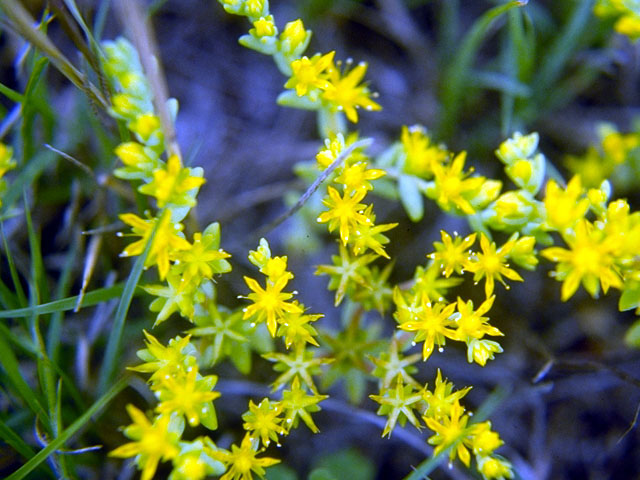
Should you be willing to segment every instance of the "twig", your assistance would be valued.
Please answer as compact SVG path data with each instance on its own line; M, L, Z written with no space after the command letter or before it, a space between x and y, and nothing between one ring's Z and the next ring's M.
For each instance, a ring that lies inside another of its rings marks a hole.
M628 428L621 436L616 443L616 445L620 443L624 438L627 435L634 429L638 421L638 419L640 415L640 404L638 404L638 405L635 412L634 418L631 424Z
M338 166L342 163L358 148L365 148L371 145L373 139L363 139L352 144L340 153L336 159L322 172L305 192L298 200L295 205L286 212L264 227L258 230L254 237L262 237L274 229L285 221L299 210L320 186Z
M86 165L70 155L50 145L45 143L44 146L48 149L57 154L61 156L83 170L97 182L97 179L92 170Z
M173 123L167 107L168 95L168 90L162 68L152 28L147 18L143 13L137 0L119 0L118 8L122 22L128 30L139 53L141 63L148 79L153 93L153 104L161 123L167 149L170 155L176 154L182 159Z

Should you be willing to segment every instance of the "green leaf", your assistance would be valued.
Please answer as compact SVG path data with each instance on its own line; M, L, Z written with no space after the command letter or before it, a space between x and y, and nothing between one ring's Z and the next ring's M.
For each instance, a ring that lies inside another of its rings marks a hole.
M625 343L631 347L636 348L640 348L640 319L637 319L628 330L625 335L624 339Z
M144 251L136 260L127 280L118 305L110 334L107 343L102 365L100 371L98 385L98 392L102 393L106 391L109 383L115 374L126 316L140 278L144 269L144 264L151 248L157 231L161 221L157 221L147 241ZM166 209L158 213L158 218L162 218L163 215L169 213Z
M77 303L79 296L75 296L67 298L29 307L11 310L0 311L0 318L13 318L28 317L32 315L42 315L62 311L66 311L74 309ZM84 296L82 306L87 307L95 305L118 297L123 291L123 284L120 283L113 286L99 289L89 292Z
M243 342L233 341L231 344L231 353L229 356L232 362L239 372L245 375L249 374L252 366L251 347L248 342Z
M45 448L41 450L26 463L5 480L21 480L49 457L54 452L62 447L70 438L90 421L92 416L96 415L101 410L121 391L127 386L129 378L124 376L115 384L102 396L82 415L75 421L57 437L50 442Z
M324 468L315 469L311 471L308 477L308 480L338 480L338 478L333 475L330 471Z
M341 479L358 480L374 480L376 472L371 460L366 457L354 449L349 449L336 452L322 457L314 466L315 468L309 477L309 480L337 480ZM318 477L311 477L315 474Z
M409 175L400 175L398 179L398 190L401 202L405 210L409 217L413 222L417 222L421 220L424 214L424 202L417 183L414 177Z
M531 90L528 85L520 82L514 78L499 72L481 71L474 71L471 75L470 85L471 85L485 89L494 90L517 97L527 97L531 96Z
M266 474L265 476L266 480L297 480L298 478L295 472L291 468L286 466L287 465L280 464L270 467L266 470Z
M626 284L620 298L618 307L620 311L625 311L640 307L640 282L631 282Z

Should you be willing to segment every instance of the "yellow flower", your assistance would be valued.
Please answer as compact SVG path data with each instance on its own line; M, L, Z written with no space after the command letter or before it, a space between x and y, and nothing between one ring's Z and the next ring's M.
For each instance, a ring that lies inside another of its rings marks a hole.
M358 162L353 164L345 166L339 176L335 178L334 182L344 184L345 190L350 191L362 189L366 191L372 190L373 187L369 181L378 179L386 175L386 171L381 169L367 168L367 162Z
M291 57L296 56L302 53L306 47L311 37L311 30L305 30L304 25L301 19L286 23L284 31L280 34L280 51L286 56Z
M633 133L629 134L622 134L616 131L610 131L603 136L602 143L602 148L605 156L609 158L617 165L624 163L631 150L632 150L640 145L640 140L637 134Z
M364 108L369 111L380 110L382 107L370 98L371 94L366 85L360 83L365 75L367 68L367 63L361 62L347 73L343 75L338 68L334 65L328 70L328 80L330 84L322 94L322 99L328 103L331 107L332 111L343 111L351 122L357 123L358 119L357 108Z
M205 183L205 179L200 176L192 176L193 170L189 168L183 168L180 159L178 155L171 155L168 160L166 168L157 169L153 174L153 180L148 184L140 186L138 190L142 193L155 197L159 208L163 208L169 204L177 206L186 206L191 207L196 204L195 198L195 194L190 192Z
M13 149L0 141L0 178L2 178L6 172L15 168L17 163L12 159L13 155Z
M244 10L246 15L253 18L259 17L263 15L265 8L265 0L244 0Z
M173 469L168 480L202 480L207 477L214 476L218 477L226 471L225 467L218 459L223 453L220 451L209 437L203 436L189 442L181 442L180 445L181 450L179 455L173 459Z
M501 353L503 350L499 343L489 340L482 340L475 338L468 337L467 344L467 359L468 363L473 363L474 361L480 365L485 367L487 360L494 358L494 353Z
M470 454L463 442L464 437L467 431L468 415L463 415L464 409L456 399L451 408L449 416L442 418L440 422L428 417L423 418L427 426L436 433L428 439L428 443L432 445L436 445L434 452L434 457L442 451L453 445L448 456L452 462L457 455L464 465L468 467L470 463Z
M374 225L375 217L372 211L372 205L369 205L364 213L367 217L371 219L371 222L367 224L360 224L351 239L352 246L354 255L358 256L370 249L386 259L390 258L382 246L390 242L389 238L381 233L393 229L398 225L397 223Z
M326 71L333 63L333 59L335 50L324 55L317 54L310 58L306 56L291 62L292 75L285 84L285 88L293 88L298 96L307 95L311 90L315 89L326 90L330 85L327 79Z
M357 229L360 224L367 225L371 223L371 219L362 213L366 206L360 202L366 194L366 190L359 190L352 192L345 191L342 197L337 190L330 186L328 189L328 197L323 200L324 205L329 206L329 210L320 214L316 220L320 223L324 223L329 222L328 228L331 233L339 226L340 237L344 245L347 244L352 233Z
M256 316L255 322L266 321L268 329L272 337L275 337L277 326L285 314L285 312L292 313L297 313L302 312L302 308L296 303L290 303L286 302L293 297L293 294L281 292L288 281L288 277L284 276L280 277L276 282L267 281L265 290L260 286L256 280L245 276L244 279L247 285L252 291L246 298L254 303L244 309L243 319L247 319Z
M476 237L476 233L472 233L463 239L456 234L453 240L449 234L442 229L441 234L442 242L434 242L435 252L426 256L432 259L439 267L447 278L454 272L461 274L464 269L468 267L471 253L469 249L475 241Z
M425 303L416 312L411 320L401 323L398 328L405 331L417 332L414 339L415 343L423 341L423 346L422 353L424 362L428 359L432 353L435 345L441 346L445 344L445 337L451 338L455 338L455 331L450 328L454 323L450 318L455 309L455 302L448 305L439 302L434 305L430 303Z
M544 202L546 210L546 221L545 223L548 228L564 232L574 226L577 221L583 218L589 207L589 201L584 195L584 190L582 186L580 175L575 175L570 181L564 190L553 180L549 180L546 187Z
M293 278L293 274L287 271L287 256L278 256L274 257L265 259L264 265L260 268L260 272L267 276L270 282L274 283L283 277L286 277L287 281Z
M555 247L545 249L541 252L544 257L558 263L555 271L551 273L556 279L563 282L561 293L562 300L566 301L573 295L581 283L593 298L597 298L601 284L604 294L608 291L609 287L622 288L622 283L615 265L615 258L611 252L617 243L611 241L599 230L586 220L582 219L575 225L575 234L563 236L570 249Z
M427 404L427 408L422 419L432 418L440 422L445 418L450 416L453 405L466 395L470 391L472 387L466 387L453 393L453 383L443 379L440 369L438 368L433 392L429 391L426 386L422 393L422 399Z
M313 337L318 335L316 329L310 324L325 316L322 314L306 315L301 312L287 314L277 331L277 336L284 337L285 345L287 349L294 345L304 345L306 342L319 347L317 341Z
M466 159L466 152L460 152L449 165L433 164L433 169L435 177L435 184L432 194L442 209L448 211L458 207L463 212L470 215L476 212L470 202L479 190L486 179L480 176L476 177L466 178L471 172L463 173L464 164Z
M157 136L160 144L163 137L160 121L156 115L148 113L136 117L133 121L129 122L128 128L139 136L140 140L147 143L153 135Z
M424 128L416 125L411 127L403 126L401 133L401 142L405 157L403 168L404 172L424 178L431 178L433 175L433 164L444 164L448 158L449 154L447 150L442 146L433 144L429 136Z
M386 415L388 418L383 431L382 436L388 435L389 439L398 420L403 427L408 419L416 428L420 429L420 424L413 411L418 405L422 398L420 394L414 390L414 384L403 385L402 375L398 375L395 386L381 389L380 395L371 395L369 397L381 405L376 413L379 415Z
M170 260L177 251L189 249L190 245L188 241L184 239L181 232L183 228L182 224L171 222L171 210L166 210L160 218L143 219L132 213L118 215L120 219L126 224L131 226L133 231L131 235L141 237L139 241L129 244L123 251L121 256L134 256L142 254L151 235L158 222L155 236L145 263L145 268L157 263L159 275L162 280L166 277L170 266Z
M477 463L479 472L480 472L485 480L503 480L507 478L513 478L513 473L511 469L511 464L507 461L497 457L491 456L476 456Z
M498 433L491 430L491 422L487 421L474 424L471 429L471 436L470 441L471 447L475 455L488 455L504 444Z
M220 480L253 480L253 473L263 479L265 472L265 468L280 462L276 459L267 457L257 458L257 456L262 450L257 450L257 440L253 440L248 432L243 439L239 448L234 443L231 447L231 452L227 452L222 458L223 462L228 464L228 471L222 476Z
M217 248L217 240L215 236L210 234L197 232L193 237L193 244L187 249L177 252L176 257L177 262L173 267L172 272L178 274L182 274L182 279L186 285L195 279L197 283L204 279L211 279L214 274L229 272L232 266L225 259L231 257L228 253L221 249Z
M146 340L146 349L137 351L137 356L146 363L133 367L127 367L128 370L147 373L153 373L148 381L153 382L167 376L172 376L184 371L188 368L195 365L196 361L195 353L196 355L195 347L189 343L191 336L190 334L183 338L179 336L170 340L166 347L159 342L154 336L143 330Z
M490 310L496 297L492 296L486 300L474 312L472 299L464 302L459 296L457 300L457 313L453 315L456 329L453 338L460 341L467 341L471 339L479 339L483 338L485 334L495 336L501 336L504 334L498 329L488 324L488 317L482 316Z
M617 32L627 36L633 40L637 40L640 36L640 15L633 13L631 14L622 16L619 20L615 23L614 28Z
M324 170L331 165L346 148L359 140L357 132L352 132L345 139L342 133L338 133L324 140L324 148L320 150L316 156L317 163L319 170ZM365 163L368 159L363 152L363 147L358 147L351 152L344 161L344 164L355 164L361 162ZM336 171L340 171L340 166Z
M161 379L154 387L160 401L156 409L160 414L169 415L173 414L184 415L191 426L195 427L201 423L208 428L214 431L217 427L217 420L215 410L212 401L221 396L219 392L212 391L217 381L217 376L211 375L200 377L197 366L190 366L186 374L179 374Z
M127 437L136 441L127 443L110 452L109 456L124 458L135 456L138 468L142 470L141 480L150 480L154 477L159 461L167 461L177 456L179 452L178 443L181 431L177 432L177 428L171 428L171 418L166 415L157 416L152 424L142 412L132 405L127 405L127 410L134 423L125 428L124 433Z
M273 36L277 34L277 27L275 26L274 19L272 15L268 15L267 17L261 17L257 20L253 22L254 29L249 32L252 33L259 37Z
M508 290L509 286L503 280L502 275L514 281L523 281L522 277L515 271L509 267L506 262L511 251L514 247L516 243L516 238L512 237L509 241L496 250L496 244L492 242L482 232L480 235L480 244L482 249L482 253L475 253L472 257L470 262L467 266L468 270L474 273L474 281L476 282L485 277L485 294L488 299L493 293L496 279L503 284Z
M282 412L282 406L277 402L272 404L269 399L265 398L256 406L250 399L249 404L249 410L241 416L244 421L243 428L251 433L251 436L254 440L259 438L263 446L268 447L271 441L278 443L278 435L282 435L286 433L285 429L281 426L282 418L279 417Z
M322 410L317 404L329 397L326 395L322 395L314 393L310 395L300 386L300 377L296 375L291 386L291 390L287 390L283 391L281 403L286 413L285 424L288 430L297 427L300 418L313 433L318 433L319 430L315 424L310 414Z

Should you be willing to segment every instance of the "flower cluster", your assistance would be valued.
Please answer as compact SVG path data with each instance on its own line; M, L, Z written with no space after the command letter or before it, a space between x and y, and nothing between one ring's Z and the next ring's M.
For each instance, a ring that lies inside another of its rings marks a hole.
M480 235L481 252L475 252L471 249L478 235L472 234L464 238L456 236L452 238L447 232L441 231L442 242L434 242L435 251L427 256L433 261L427 266L417 268L411 287L407 289L395 288L393 298L396 308L394 315L399 329L408 332L415 332L414 343L423 342L422 357L425 361L430 357L436 346L442 349L447 339L467 343L467 360L484 366L489 359L493 359L495 353L502 353L502 348L496 341L485 339L485 335L494 336L503 336L502 332L488 323L488 318L484 316L491 308L495 299L493 293L496 279L504 284L503 276L513 280L522 280L518 273L509 267L507 261L516 252L521 253L523 243L532 248L533 244L531 237L518 239L516 234L506 243L499 248L482 233ZM476 282L485 277L485 289L486 299L476 310L471 300L465 301L459 297L456 302L446 302L446 289L462 281L451 274L461 274L465 271L473 272Z
M374 289L373 285L384 284L391 270L385 269L381 271L368 265L379 257L390 258L383 247L390 241L384 233L394 228L397 223L375 225L376 218L372 204L367 205L362 202L369 191L373 189L372 181L380 178L386 174L384 170L369 167L370 160L364 151L358 148L348 153L346 149L356 141L355 136L350 136L346 141L342 134L338 134L334 138L325 140L325 148L321 149L316 157L318 169L326 169L342 156L342 163L335 168L332 183L339 186L339 190L332 186L327 186L327 194L322 202L328 208L316 218L319 223L326 223L330 232L338 231L340 239L340 254L332 257L333 265L322 265L317 268L316 275L330 275L329 290L336 290L335 301L336 306L340 304L346 295L363 304L371 305L383 312L388 301L389 288Z
M120 178L141 182L138 191L155 199L158 214L142 218L132 213L120 215L121 220L132 228L131 236L141 237L126 247L122 256L140 255L147 250L145 266L156 266L162 283L142 287L156 298L149 308L157 314L155 325L164 322L175 312L196 325L185 337L177 336L165 346L146 331L147 347L137 353L144 363L130 370L151 374L148 382L158 401L151 419L131 404L127 408L133 422L123 432L131 441L110 452L115 457L134 457L144 480L152 479L160 461L172 461L172 467L171 480L201 479L215 474L225 480L251 479L253 473L263 476L264 468L279 462L271 458L257 456L262 450L256 437L250 434L228 450L218 448L207 435L188 441L182 439L186 425L216 430L218 423L213 401L221 395L214 390L218 376L201 374L201 369L212 366L228 355L240 370L246 372L250 367L249 343L255 329L246 326L240 311L231 311L216 303L214 276L230 271L229 254L220 248L220 227L214 222L200 232L194 233L192 243L185 238L182 221L196 203L197 190L204 182L202 169L184 167L178 153L167 154L167 161L161 159L167 150L159 119L153 109L152 96L133 45L123 39L105 44L104 68L118 93L112 97L111 114L124 122L136 139L120 144L115 153L124 165L114 172ZM294 424L299 416L306 420L315 405L297 397L291 403L283 401L281 411L286 413L287 423ZM291 394L296 396L299 384L295 382ZM192 335L201 339L198 343L191 343ZM261 423L255 430L263 434L264 429ZM299 335L289 333L289 338L299 339Z
M280 34L266 0L219 0L223 7L228 13L245 16L254 27L239 39L241 44L264 54L272 56L280 71L289 78L283 86L287 89L278 97L278 103L285 106L318 111L321 131L328 136L345 130L344 116L355 124L358 120L358 109L380 110L381 106L372 99L372 94L363 79L367 69L367 64L362 62L350 69L351 61L347 61L344 69L342 63L334 60L335 52L303 56L311 37L311 31L306 30L301 19L287 23Z
M619 33L627 36L635 41L640 37L640 3L636 0L598 0L594 8L595 15L605 18L611 18L615 19L614 29Z
M448 449L450 462L458 458L466 467L470 466L472 452L475 456L477 468L485 480L513 478L511 463L494 453L503 443L498 433L494 432L489 421L471 423L472 412L467 413L459 401L469 392L470 386L461 390L453 391L453 384L443 379L439 369L433 390L429 390L427 385L421 387L412 379L408 382L399 374L389 386L382 388L380 394L369 396L380 405L377 413L388 417L383 434L390 436L396 424L405 425L407 421L420 430L424 425L435 433L427 441L435 446L434 455L438 455Z
M593 188L598 186L605 180L609 180L616 191L621 192L630 192L637 188L640 175L640 133L637 129L628 133L620 133L613 124L602 124L598 129L598 141L596 145L590 146L584 154L568 156L565 161L567 168L574 174L580 174L582 181L586 187Z
M622 199L609 202L610 188L606 181L599 189L587 190L583 187L579 176L574 176L564 190L551 180L548 184L545 199L549 220L549 226L557 230L569 248L553 247L545 249L540 253L546 258L557 263L556 270L552 274L557 280L562 281L562 299L566 300L572 296L581 283L592 297L597 297L601 287L605 294L610 287L622 290L625 298L632 303L627 308L640 307L640 296L636 292L640 278L640 266L637 249L640 241L640 212L631 212L627 201ZM558 212L558 205L564 205L564 211ZM591 221L588 216L592 211L595 218Z
M289 390L283 390L281 401L275 401L265 398L257 405L250 401L248 411L243 415L244 427L249 438L266 448L273 440L279 445L278 435L286 435L302 421L315 433L319 431L310 414L321 410L317 404L329 396L319 394L312 377L319 372L321 364L329 363L328 359L315 357L314 352L307 350L307 345L319 346L316 338L318 333L312 323L324 316L320 314L306 314L304 304L292 299L296 292L289 293L284 291L288 282L295 276L287 270L287 256L272 256L269 244L265 239L261 239L259 247L249 253L249 260L265 276L265 288L261 287L258 281L245 275L244 279L251 292L245 298L251 301L251 305L243 309L243 318L252 321L251 325L265 322L271 337L282 337L287 353L267 353L262 356L274 364L274 370L281 373L273 384L274 391L289 386Z
M466 151L455 155L447 150L446 146L434 143L428 131L422 126L416 125L411 127L403 126L400 141L392 145L377 159L376 166L385 169L389 175L397 180L397 190L402 204L411 220L418 222L422 217L424 209L422 195L435 201L443 211L457 215L473 215L481 210L498 195L502 183L477 175L473 175L473 167L465 171Z

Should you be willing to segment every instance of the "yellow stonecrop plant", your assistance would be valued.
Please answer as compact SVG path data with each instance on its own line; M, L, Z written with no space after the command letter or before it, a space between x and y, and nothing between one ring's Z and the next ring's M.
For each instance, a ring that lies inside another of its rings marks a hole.
M337 251L330 264L318 265L315 274L329 277L328 289L334 291L335 306L345 303L344 330L330 331L315 325L324 315L309 313L289 284L294 278L286 256L273 256L266 238L247 257L261 275L243 277L248 291L240 297L244 305L233 309L217 304L215 277L231 271L230 255L220 248L220 227L216 222L187 238L183 221L197 202L198 190L205 182L202 168L185 166L178 152L169 151L136 50L124 38L104 44L103 64L116 93L111 98L111 115L122 121L133 137L114 150L123 165L115 170L116 177L136 182L139 193L154 200L144 218L130 212L119 216L137 239L124 248L122 256L146 255L144 267L157 267L159 283L142 287L154 297L149 309L157 314L154 327L177 313L194 326L165 345L145 330L146 347L137 353L143 364L129 368L145 375L158 403L146 413L131 404L127 408L133 423L123 430L131 441L110 452L114 457L133 457L145 480L153 478L160 462L172 462L171 479L201 479L214 475L226 480L262 478L266 469L280 461L262 454L302 422L314 433L320 431L312 416L328 396L322 393L341 377L349 378L349 397L358 402L368 381L377 382L379 392L370 396L387 420L381 436L390 436L397 424L428 428L436 457L448 450L451 463L457 458L468 468L474 455L475 466L485 480L513 478L512 464L494 452L504 443L489 421L476 421L460 401L472 387L458 390L438 372L432 390L414 379L419 360L426 362L449 341L465 343L467 361L483 367L504 349L494 338L504 335L487 317L502 286L524 280L515 268L534 270L542 257L557 264L551 276L562 282L561 298L568 301L582 285L593 298L613 287L622 291L620 309L640 308L640 213L631 211L626 200L611 200L611 186L606 180L589 189L578 174L565 185L560 178L547 179L546 157L537 151L539 135L514 133L495 152L514 188L505 189L502 181L475 174L473 167L466 168L467 152L454 153L434 142L429 131L422 126L402 127L399 140L375 158L366 151L371 141L349 132L347 122L358 123L360 109L373 112L381 108L364 80L367 64L335 61L335 51L305 55L312 34L299 19L286 24L280 32L266 0L219 0L226 12L246 17L252 26L239 43L271 57L286 78L278 102L285 106L316 111L323 142L315 158L313 175L329 184L317 193L321 206L314 219L336 237ZM446 213L467 218L473 232L465 236L442 231L424 265L417 265L413 278L395 285L390 281L393 264L388 234L398 223L378 223L372 201L384 181L414 222L423 218L423 196L433 201ZM272 349L262 355L279 374L271 386L280 399L266 397L250 403L242 416L244 436L227 449L218 447L207 434L188 441L182 438L187 427L218 428L216 405L218 376L204 372L228 357L241 373L248 373L251 363L251 339L266 338ZM603 140L603 149L616 165L638 146L637 138L610 134ZM483 280L483 301L447 297L468 272L476 285ZM397 329L389 340L382 339L369 311L394 317ZM622 13L623 2L598 2L598 14ZM4 172L12 165L6 148L0 152ZM167 106L175 119L178 104L172 100ZM280 352L272 344L275 338L283 339ZM413 346L421 352L405 354ZM538 255L537 244L545 247Z

